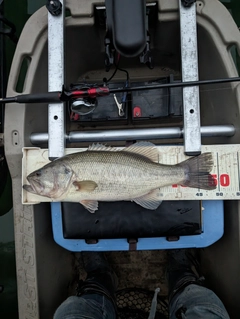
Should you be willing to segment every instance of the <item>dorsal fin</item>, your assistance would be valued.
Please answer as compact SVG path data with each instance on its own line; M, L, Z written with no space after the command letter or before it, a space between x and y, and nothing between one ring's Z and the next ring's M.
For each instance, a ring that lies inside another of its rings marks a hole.
M93 144L89 146L88 151L112 151L117 152L115 151L120 151L120 150L114 147L108 146L102 145L104 144L96 143L98 144Z
M148 158L149 159L154 162L158 163L159 161L159 153L157 149L153 143L145 141L141 141L123 149L122 151L127 152L129 152L141 155Z
M99 143L90 145L87 151L111 151L113 152L122 151L141 155L149 159L153 162L159 163L159 153L157 149L153 143L145 141L141 141L130 145L130 146L123 149L122 150L115 147L107 146L104 145Z

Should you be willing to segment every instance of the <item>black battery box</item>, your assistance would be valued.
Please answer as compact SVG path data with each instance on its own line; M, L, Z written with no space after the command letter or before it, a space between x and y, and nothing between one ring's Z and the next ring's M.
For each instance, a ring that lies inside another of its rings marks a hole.
M147 90L137 91L132 92L132 101L131 105L132 111L132 117L133 121L146 120L159 118L176 117L181 117L183 111L182 92L182 88L175 87L177 88L164 88ZM132 83L132 86L136 86L139 85L143 86L147 86L155 84L164 84L173 82L172 77L164 78L153 81L151 81L140 83Z
M70 103L69 106L70 121L81 122L81 125L89 125L91 122L97 124L101 123L105 125L109 122L112 124L121 124L126 125L131 122L132 123L137 121L146 122L151 119L156 119L178 117L182 117L183 102L182 101L182 88L174 88L161 88L148 90L136 91L125 93L121 93L111 94L107 96L97 98L97 102L96 107L93 112L83 115L78 114L72 111ZM174 82L173 75L169 77L161 78L153 81L139 82L132 82L130 87L141 86L146 86L156 84L164 84ZM110 89L115 88L120 88L124 87L125 83L122 82L118 83L112 83L108 85ZM117 104L122 104L123 113L121 115Z

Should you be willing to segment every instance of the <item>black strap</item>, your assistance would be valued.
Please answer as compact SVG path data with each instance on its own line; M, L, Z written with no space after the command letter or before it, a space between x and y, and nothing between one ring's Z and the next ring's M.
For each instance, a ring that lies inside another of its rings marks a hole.
M0 13L0 21L2 22L0 28L0 34L6 35L7 36L15 43L19 42L18 41L18 39L15 33L16 33L16 26L6 18Z

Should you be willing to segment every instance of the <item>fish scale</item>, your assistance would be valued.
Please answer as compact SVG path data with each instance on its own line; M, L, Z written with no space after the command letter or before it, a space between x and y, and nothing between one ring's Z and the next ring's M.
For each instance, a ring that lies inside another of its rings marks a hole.
M169 184L169 174L165 175L166 179L163 178L163 174L159 170L159 165L151 162L149 160L137 155L124 153L125 152L101 152L101 154L93 151L88 151L85 153L81 153L72 160L71 156L69 159L69 164L66 157L65 162L72 167L77 179L82 180L89 180L93 179L99 186L90 194L86 194L85 198L92 198L92 195L96 195L100 193L105 200L112 196L118 199L124 198L127 199L132 199L137 196L141 195L154 188L164 185L168 182ZM74 200L76 193L74 187L73 187L70 194L68 195L68 199ZM98 160L98 165L96 165L96 156L100 157ZM173 172L173 167L169 169Z

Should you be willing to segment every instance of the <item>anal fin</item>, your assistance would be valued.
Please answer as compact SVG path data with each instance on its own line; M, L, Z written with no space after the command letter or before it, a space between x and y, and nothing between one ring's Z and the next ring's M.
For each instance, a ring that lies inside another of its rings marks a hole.
M79 202L91 213L95 213L96 210L98 210L98 201L94 200L83 200Z
M159 199L159 189L154 189L154 190L140 197L133 199L134 202L147 209L152 210L156 210L162 202L163 201Z

